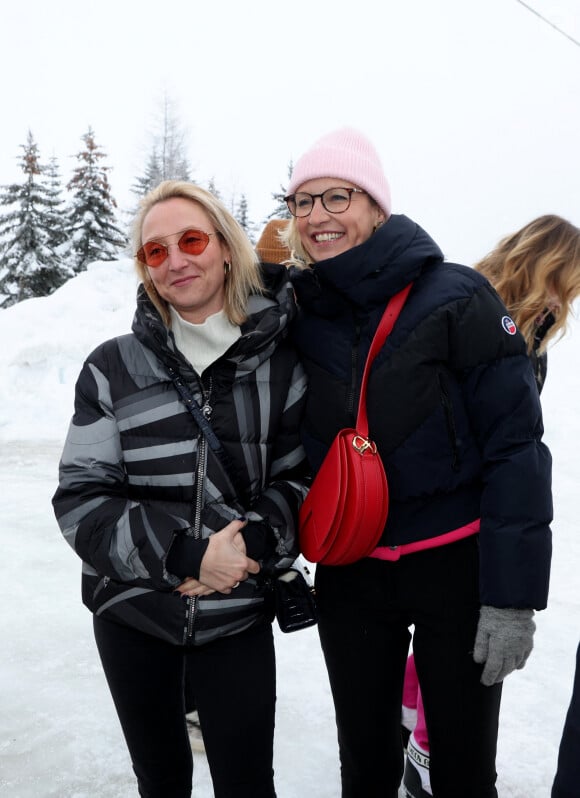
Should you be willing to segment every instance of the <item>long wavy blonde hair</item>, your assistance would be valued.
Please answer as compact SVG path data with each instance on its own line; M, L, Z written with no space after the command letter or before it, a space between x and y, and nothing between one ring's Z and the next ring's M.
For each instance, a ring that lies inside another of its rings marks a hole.
M556 215L545 215L533 220L518 231L502 239L492 251L474 265L475 269L487 277L502 299L524 337L530 353L533 346L535 328L554 300L555 322L546 334L539 351L545 351L549 342L557 334L560 338L565 334L568 318L573 302L580 294L580 230L568 221Z
M247 304L250 293L262 293L263 288L258 257L249 239L241 226L220 201L210 192L197 185L184 181L168 180L161 183L153 189L141 200L137 214L132 225L132 238L133 252L136 253L142 245L142 228L145 217L154 205L173 198L183 198L196 203L204 209L216 231L229 248L231 261L225 281L224 311L231 323L238 325L244 322L247 316ZM170 316L168 303L158 294L150 277L147 266L134 257L136 272L143 283L149 297L159 312L165 324L170 327Z

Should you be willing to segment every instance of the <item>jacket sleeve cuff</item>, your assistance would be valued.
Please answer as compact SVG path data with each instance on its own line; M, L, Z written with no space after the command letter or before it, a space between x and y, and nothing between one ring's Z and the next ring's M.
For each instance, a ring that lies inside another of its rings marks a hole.
M267 524L262 522L249 521L245 527L241 530L241 533L246 545L246 556L257 561L261 561L273 554L275 547L274 535Z
M178 534L175 538L169 550L166 562L166 567L167 571L181 578L191 577L199 579L201 562L206 552L209 541L208 539L200 539L198 540L184 534Z

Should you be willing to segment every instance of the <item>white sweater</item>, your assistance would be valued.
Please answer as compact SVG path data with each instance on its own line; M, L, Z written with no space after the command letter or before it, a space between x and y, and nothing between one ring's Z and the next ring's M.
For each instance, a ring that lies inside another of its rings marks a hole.
M230 322L223 310L211 315L203 322L199 324L190 323L182 318L174 308L170 305L171 324L177 347L192 365L197 373L201 375L205 369L221 356L241 335L240 328Z

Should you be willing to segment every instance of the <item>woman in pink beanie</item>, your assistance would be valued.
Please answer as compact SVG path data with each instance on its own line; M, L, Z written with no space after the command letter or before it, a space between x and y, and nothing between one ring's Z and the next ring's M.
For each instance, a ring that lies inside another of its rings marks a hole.
M314 475L339 429L354 426L363 369L371 341L389 300L411 282L412 289L388 339L372 364L366 402L371 436L383 460L389 484L390 512L378 546L369 556L346 566L316 565L316 582L320 635L336 711L343 798L397 798L403 769L401 710L404 676L411 634L429 736L431 785L434 798L497 798L495 761L502 680L513 670L523 667L533 646L534 611L546 607L551 553L551 456L543 443L541 410L525 340L486 278L471 268L446 262L436 242L409 217L392 213L389 185L376 150L362 133L346 127L321 138L296 163L285 200L292 215L285 238L294 260L289 269L300 309L293 333L310 381L302 437Z

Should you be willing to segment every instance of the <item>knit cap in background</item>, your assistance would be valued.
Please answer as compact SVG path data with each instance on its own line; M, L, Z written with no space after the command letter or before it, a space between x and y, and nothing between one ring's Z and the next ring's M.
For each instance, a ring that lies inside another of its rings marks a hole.
M262 262L279 263L289 259L290 255L290 250L279 240L279 232L287 226L289 220L281 219L273 219L268 222L261 235L255 247L256 251Z

